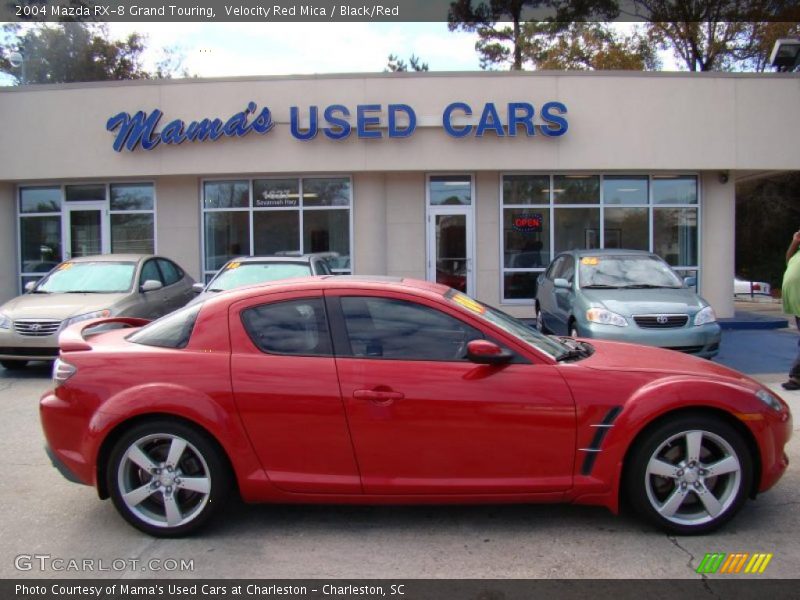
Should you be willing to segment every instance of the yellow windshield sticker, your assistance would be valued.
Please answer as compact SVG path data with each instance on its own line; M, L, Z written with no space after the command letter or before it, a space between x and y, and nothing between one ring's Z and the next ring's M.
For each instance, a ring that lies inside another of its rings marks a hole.
M232 262L228 264L227 269L232 270L230 269L235 269L241 266L241 262Z
M73 267L75 263L68 262L66 262L59 265L58 270L66 270Z
M452 299L454 302L467 309L478 314L485 314L485 308L481 304L469 297L463 294L458 293L453 296Z
M599 258L597 257L585 257L580 261L584 265L591 266L595 266L599 264Z

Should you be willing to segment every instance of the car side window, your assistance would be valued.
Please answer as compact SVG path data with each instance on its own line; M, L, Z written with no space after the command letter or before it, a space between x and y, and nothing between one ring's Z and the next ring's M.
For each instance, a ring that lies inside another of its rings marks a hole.
M350 345L352 356L401 360L454 361L466 360L466 346L469 341L483 338L481 332L463 322L440 311L417 303L386 298L368 297L341 297L341 304Z
M575 272L574 262L571 257L567 257L559 275L560 278L566 279L569 283L573 283Z
M296 300L265 304L244 310L241 315L244 327L251 340L263 352L273 354L313 356L332 356L331 341L324 306L321 298L305 298Z
M551 281L558 277L559 277L559 272L563 266L564 261L566 257L558 257L551 265L546 274L547 279L551 280Z
M158 263L159 266L164 279L164 285L168 286L178 282L183 276L178 267L173 263L167 259L159 258Z
M154 280L163 283L162 277L157 265L155 259L150 259L145 263L140 276L139 286L143 285L145 281Z

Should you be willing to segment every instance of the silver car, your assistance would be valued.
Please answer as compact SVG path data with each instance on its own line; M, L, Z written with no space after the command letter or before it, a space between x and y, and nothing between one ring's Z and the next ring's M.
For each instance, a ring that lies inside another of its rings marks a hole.
M7 369L20 369L31 360L52 360L58 357L58 333L73 323L94 318L112 316L125 316L155 319L187 303L193 296L192 286L194 282L174 261L159 256L131 254L111 254L77 258L60 263L38 282L28 284L26 293L11 300L0 307L0 364Z
M535 302L537 328L541 331L586 338L599 338L668 348L710 359L718 353L721 333L712 307L685 284L659 256L643 251L608 249L571 251L559 254L539 278Z

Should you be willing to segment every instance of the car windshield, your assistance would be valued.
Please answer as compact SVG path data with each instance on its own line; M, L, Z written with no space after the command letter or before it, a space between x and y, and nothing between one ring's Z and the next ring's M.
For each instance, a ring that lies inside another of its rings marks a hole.
M480 302L452 288L444 295L452 302L477 314L484 319L536 349L545 353L554 359L558 359L570 353L572 349L567 345L552 337L546 336L529 326L520 320L504 312Z
M34 293L123 293L131 289L136 268L135 262L111 262L107 261L87 262L68 262L61 264L47 276L41 280L34 290Z
M311 275L311 269L309 264L286 262L266 262L262 263L252 262L234 262L227 263L218 275L209 283L208 290L213 292L229 290L234 288L249 285L290 278L307 276Z
M610 255L584 256L579 259L579 283L581 288L679 288L683 287L682 281L665 262L651 256Z

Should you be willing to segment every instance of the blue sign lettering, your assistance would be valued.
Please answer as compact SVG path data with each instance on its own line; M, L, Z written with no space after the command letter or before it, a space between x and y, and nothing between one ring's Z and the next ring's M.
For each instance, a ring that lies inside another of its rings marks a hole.
M234 114L225 122L218 118L195 121L188 124L179 119L171 121L159 132L155 131L163 113L155 108L149 115L142 110L132 115L123 111L107 120L106 129L111 132L117 131L113 145L114 151L121 152L125 147L131 152L140 146L145 150L150 150L162 143L170 145L178 145L188 140L192 142L210 140L214 141L223 136L234 137L242 137L253 131L264 135L274 127L269 109L265 106L251 123L247 121L255 113L257 106L254 102L250 102L244 111Z

